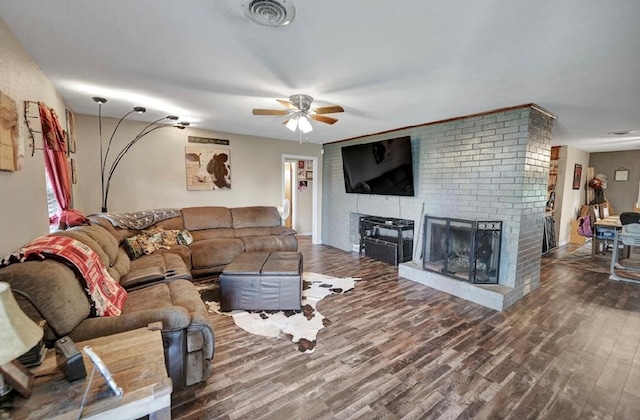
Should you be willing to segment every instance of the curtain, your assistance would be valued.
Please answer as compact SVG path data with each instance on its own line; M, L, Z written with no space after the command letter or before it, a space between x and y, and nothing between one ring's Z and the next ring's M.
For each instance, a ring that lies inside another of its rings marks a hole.
M61 209L61 213L50 218L50 224L57 224L60 228L64 228L84 223L87 221L84 215L78 211L70 208L71 202L71 182L70 169L67 157L67 149L66 136L61 126L57 115L53 109L46 106L43 102L38 102L43 137L45 160L45 164L47 175Z

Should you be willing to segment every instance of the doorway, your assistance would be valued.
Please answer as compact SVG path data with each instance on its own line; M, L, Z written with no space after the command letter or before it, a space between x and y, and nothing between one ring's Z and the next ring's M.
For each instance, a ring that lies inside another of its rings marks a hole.
M321 185L320 172L318 168L318 158L313 156L283 155L282 160L283 175L282 180L282 200L287 199L290 204L290 211L288 217L283 220L285 225L294 229L300 235L311 235L313 244L321 243L320 234L320 218L319 199L321 192Z

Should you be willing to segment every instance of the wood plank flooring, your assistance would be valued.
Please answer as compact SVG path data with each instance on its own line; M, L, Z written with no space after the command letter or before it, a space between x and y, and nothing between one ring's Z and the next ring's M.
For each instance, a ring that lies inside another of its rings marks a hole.
M340 277L362 277L351 294L326 297L317 307L331 322L319 333L315 353L300 354L289 341L252 335L235 326L230 316L212 316L217 341L213 375L207 382L173 395L173 419L587 419L640 419L640 285L610 281L607 275L568 267L556 261L568 248L560 249L543 258L541 287L503 313L497 312L396 276L397 267L329 247L311 244L309 238L299 238L305 270Z

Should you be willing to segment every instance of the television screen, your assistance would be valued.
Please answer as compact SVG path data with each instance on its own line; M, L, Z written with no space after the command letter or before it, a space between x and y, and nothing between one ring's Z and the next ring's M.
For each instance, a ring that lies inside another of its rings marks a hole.
M414 196L413 171L411 141L409 136L375 142L342 147L342 153L345 188L347 193L375 194L382 195Z

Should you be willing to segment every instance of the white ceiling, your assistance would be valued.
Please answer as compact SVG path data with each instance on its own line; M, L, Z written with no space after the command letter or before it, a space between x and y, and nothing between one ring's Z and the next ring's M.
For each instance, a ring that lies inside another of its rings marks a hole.
M103 115L119 118L137 104L149 110L141 118L149 122L165 114L176 114L201 129L295 140L299 137L282 126L283 116L252 116L252 107L282 109L275 99L287 99L291 94L304 93L316 98L312 106L343 105L345 113L330 115L340 120L331 126L315 122L307 141L323 143L526 103L536 103L557 116L553 144L571 145L590 152L638 149L640 141L640 0L496 0L474 1L450 0L314 0L294 0L296 17L289 26L278 28L257 25L244 16L242 6L251 0L121 0L99 1L73 0L1 0L0 19L5 22L76 113L98 115L92 96L104 96L110 101L102 107ZM606 134L618 130L637 130L635 135L616 137Z

